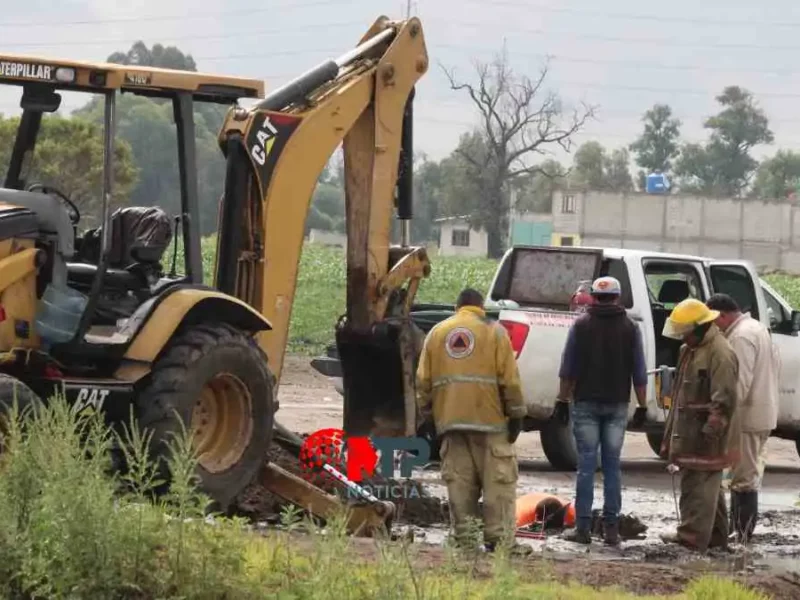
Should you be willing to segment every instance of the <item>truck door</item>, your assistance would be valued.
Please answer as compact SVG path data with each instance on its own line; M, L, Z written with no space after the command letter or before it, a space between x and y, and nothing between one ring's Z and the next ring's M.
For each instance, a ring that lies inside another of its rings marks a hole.
M706 263L709 282L710 294L723 293L732 297L737 303L743 312L749 312L752 317L769 326L769 322L767 314L767 309L760 287L756 287L759 278L757 273L748 261L727 261L710 261Z

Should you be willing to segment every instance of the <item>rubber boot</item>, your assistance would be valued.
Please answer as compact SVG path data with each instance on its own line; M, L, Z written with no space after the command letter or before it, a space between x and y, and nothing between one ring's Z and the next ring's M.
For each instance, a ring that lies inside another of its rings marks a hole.
M737 533L738 527L737 527L739 507L739 493L735 491L731 490L730 495L730 505L728 529L729 533L729 540L734 540L738 539Z
M589 530L584 528L577 528L569 530L563 534L562 538L568 541L574 542L582 544L591 544L591 535Z
M737 541L744 544L748 543L752 537L754 529L756 524L758 512L758 491L746 491L744 492L739 492L739 503L738 518L736 524Z
M603 534L603 540L605 545L610 546L616 547L620 545L619 528L619 523L604 525Z

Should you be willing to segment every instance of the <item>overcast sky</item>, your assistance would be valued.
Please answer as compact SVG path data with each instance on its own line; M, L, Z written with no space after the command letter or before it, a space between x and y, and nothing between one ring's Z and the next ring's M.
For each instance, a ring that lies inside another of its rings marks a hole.
M640 115L655 102L669 103L682 122L684 140L703 140L702 119L716 111L715 95L726 85L738 84L752 91L767 112L776 140L774 146L757 149L756 155L771 154L779 147L800 148L800 67L797 62L800 39L800 1L771 0L767 3L737 0L675 0L659 3L640 0L465 0L415 0L410 10L422 19L432 66L417 92L415 141L418 148L436 159L450 152L463 132L474 122L474 111L463 93L450 91L440 66L455 69L458 76L472 75L471 59L489 60L505 43L515 69L534 77L548 55L551 59L548 83L568 103L586 101L599 107L598 116L576 139L577 143L594 138L610 148L630 143L641 129ZM0 51L70 58L104 60L111 52L128 49L135 40L175 45L195 58L199 70L263 78L271 89L324 59L332 58L351 48L377 16L403 17L407 6L404 0L228 0L224 3L205 0L47 0L1 0L3 19L0 28ZM0 112L17 114L17 98L0 94Z

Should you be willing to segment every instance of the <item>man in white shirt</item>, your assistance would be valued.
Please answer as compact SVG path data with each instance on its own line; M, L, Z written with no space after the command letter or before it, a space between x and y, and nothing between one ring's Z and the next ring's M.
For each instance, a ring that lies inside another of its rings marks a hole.
M738 448L740 458L732 468L731 493L731 524L738 542L746 542L752 535L757 519L759 491L765 463L765 447L771 431L776 427L778 414L780 357L769 331L761 322L742 312L734 299L725 294L714 294L706 303L709 308L721 312L715 324L721 329L736 353L739 363L738 388L738 410L741 434L738 440L732 440L731 445Z

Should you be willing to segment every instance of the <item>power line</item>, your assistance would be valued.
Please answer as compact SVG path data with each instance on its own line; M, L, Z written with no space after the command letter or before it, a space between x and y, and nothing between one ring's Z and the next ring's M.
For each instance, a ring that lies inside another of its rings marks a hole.
M245 36L260 35L295 34L300 32L282 28L274 28L272 29L261 29L246 31L239 31L228 34L177 36L168 36L159 42L164 45L177 41L221 39L239 38ZM124 39L118 38L109 38L100 40L55 42L9 43L14 47L49 47L82 46L96 46L114 44L130 44L140 41L142 37ZM305 25L302 31L311 30L328 29L334 27L346 27L364 24L360 21L348 21L350 22L328 23L313 25Z
M527 11L536 11L550 13L574 14L582 16L588 16L624 20L651 21L662 23L678 23L727 26L738 25L750 27L755 26L782 27L796 28L800 26L800 22L794 21L770 21L722 19L691 17L679 17L663 15L628 13L619 13L573 8L536 5L526 3L497 0L464 0L465 4L478 4L482 6L499 6L523 8Z
M280 10L330 5L330 0L315 0L310 2L301 2L297 1L285 4L273 5L266 8L240 9L228 11L202 12L193 11L181 14L163 15L152 15L137 17L126 17L106 19L98 19L49 22L36 21L22 22L11 22L5 21L0 23L0 27L6 28L11 27L23 27L27 28L38 27L49 27L69 25L97 25L104 24L150 22L159 21L173 21L215 17L219 18L228 16L261 14L262 13L273 13Z
M512 54L547 59L557 62L604 65L608 65L641 70L668 70L710 72L733 73L746 73L770 75L794 75L798 73L798 67L791 67L770 69L730 67L683 64L674 65L652 62L589 58L542 53L535 53L514 51ZM194 55L195 60L218 61L261 58L272 56L275 52L260 52L252 53L206 56ZM463 52L476 49L464 45L431 43L427 45L434 55L437 50L442 50ZM335 53L341 51L341 47L331 49L305 49L302 53ZM493 50L481 48L477 51L490 52Z
M542 28L534 29L504 25L503 32L515 31L529 35L549 36L554 35L564 38L595 40L617 43L634 44L647 44L659 46L716 49L736 49L785 51L800 50L800 45L768 45L741 43L698 43L668 38L634 38L568 31L560 31ZM44 47L93 46L111 44L132 43L140 39L107 38L102 40L88 40L56 42L35 42L9 43L14 47ZM236 38L245 35L293 33L285 28L276 28L236 32L229 34L170 36L162 42ZM452 28L453 25L470 28L478 28L486 32L486 23L477 23L433 17L426 19L427 23L438 22ZM359 20L337 23L324 23L313 25L305 25L294 32L344 26L363 26L364 22ZM444 48L449 47L459 49L465 48L473 52L483 52L496 51L496 49L467 47L459 45L434 44ZM531 53L515 52L523 55Z
M603 59L567 56L559 54L535 53L514 50L513 55L520 55L548 59L558 62L619 66L624 68L663 70L703 71L712 72L747 73L783 75L794 75L798 73L798 67L777 68L773 69L730 67L683 64L673 65L654 62L620 60L616 59ZM470 48L466 46L455 44L445 44L433 43L430 47L446 50L450 50L462 52L468 49L481 52L493 52L497 49L481 48Z
M632 92L653 92L666 95L697 95L714 97L717 93L712 93L707 90L684 88L660 88L644 85L640 86L634 85L585 81L549 80L547 86L552 88L567 87L606 89L611 89L615 91ZM800 98L800 92L770 92L753 90L748 88L748 90L754 97L781 98L793 99Z
M533 29L503 24L503 33L514 32L524 33L528 35L555 36L566 38L595 40L618 43L661 45L665 46L694 48L717 49L780 50L800 50L800 46L794 45L766 45L742 43L697 43L671 38L637 38L614 36L590 33L580 33L572 31L556 30L549 28L539 28ZM485 22L479 23L445 19L437 17L431 17L425 20L429 23L438 21L451 27L455 25L481 29L484 33L489 29Z
M618 120L635 121L639 124L645 113L650 107L640 112L629 110L607 109L601 105L596 110L594 122L604 122L608 120ZM426 96L418 92L416 97L422 102L428 101L435 102L438 107L445 105L476 108L472 101L465 98L460 101L451 96L438 95L434 96ZM702 114L690 114L678 112L672 112L671 118L682 120L682 125L686 125L688 121L703 121L712 116L712 113ZM800 118L775 118L769 117L769 124L772 125L785 123L789 124L800 123Z

